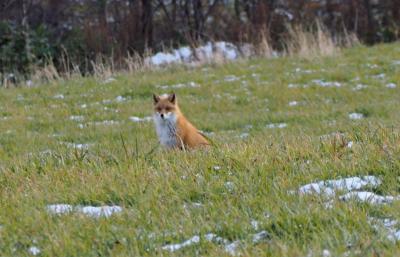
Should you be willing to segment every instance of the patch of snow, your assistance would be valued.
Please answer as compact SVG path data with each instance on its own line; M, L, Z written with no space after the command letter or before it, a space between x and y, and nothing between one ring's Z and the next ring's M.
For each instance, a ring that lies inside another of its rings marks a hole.
M302 85L290 83L289 85L288 83L288 88L307 88L310 86L306 84Z
M26 86L29 87L33 87L34 85L33 81L31 80L27 80L26 82Z
M301 73L310 74L314 72L313 70L302 70L301 68L297 67L295 70L296 73Z
M64 143L64 144L71 148L78 149L86 150L89 149L89 148L91 144L74 143L73 143L68 142Z
M132 117L129 117L129 120L133 122L148 122L153 120L154 119L150 116L147 116L142 118L134 116L130 116Z
M242 139L246 139L245 138L249 137L249 133L245 132L243 133L242 133L238 136Z
M396 228L398 224L398 221L392 219L386 218L369 218L369 221L376 230L378 230L382 228L384 229L387 235L388 240L392 241L393 242L400 241L400 230Z
M351 113L347 116L351 119L354 120L356 120L364 118L364 114L360 113L357 113L353 112L355 113Z
M341 83L337 82L324 81L323 79L316 79L311 81L313 82L313 83L318 85L322 87L341 87L342 85Z
M355 200L360 202L364 202L374 204L379 204L390 203L396 200L400 200L400 196L381 196L371 192L362 191L364 192L350 192L342 196L340 196L340 199L344 201Z
M253 235L252 241L255 245L256 244L264 240L269 238L270 236L268 232L264 230L262 231L257 233Z
M213 169L214 171L218 171L222 169L221 168L220 166L214 166Z
M68 213L73 211L74 207L72 205L66 204L54 204L52 205L48 205L47 207L47 211L53 214L63 214Z
M229 244L225 245L225 251L231 255L233 256L237 255L237 248L239 247L240 243L240 241L235 241Z
M362 84L357 84L356 87L353 88L353 91L358 91L366 88L369 86Z
M376 187L381 184L381 180L374 176L366 176L362 177L353 177L342 179L321 181L309 184L304 185L299 188L299 194L310 194L315 193L320 194L324 194L328 196L332 196L336 194L336 190L345 191L359 190L360 189L367 186Z
M256 220L251 220L251 222L250 222L252 227L253 227L254 230L258 230L259 228L259 222Z
M200 237L197 235L196 235L191 238L181 243L177 244L169 244L162 247L163 250L167 250L171 252L173 252L185 247L195 244L198 244L200 241Z
M371 64L367 63L366 66L371 69L375 69L379 67L378 66L377 64Z
M324 249L322 252L322 256L325 257L330 257L331 255L330 251L328 249Z
M224 81L228 82L232 82L235 81L240 80L240 77L238 77L234 75L228 75L224 77Z
M297 101L291 101L291 103L290 101L288 105L291 106L295 106L299 104L299 102Z
M84 120L84 116L76 115L72 115L68 118L71 120L76 121L83 121Z
M386 76L386 74L382 73L379 74L371 76L376 79L384 79Z
M121 123L119 121L111 120L102 120L104 121L89 122L88 125L92 125L99 126L103 125L106 126L113 125L117 125Z
M146 58L145 61L146 63L146 61L151 64L157 66L174 63L177 63L181 61L180 59L179 52L176 52L174 53L179 55L170 54L172 53L166 53L160 52L156 54L153 56L149 58L151 59Z
M127 100L128 99L122 96L117 96L115 99L116 102L123 102Z
M229 190L227 191L233 191L234 189L234 183L230 181L228 181L224 183L225 187Z
M349 141L346 146L348 147L346 148L352 148L353 145L353 141Z
M116 81L116 79L112 77L110 77L103 81L103 84L106 84L111 83L115 81Z
M387 86L385 87L392 89L397 87L398 86L394 83L389 83L385 85Z
M65 98L63 94L56 94L58 95L54 95L53 98L56 99L64 99Z
M156 88L165 89L163 90L174 88L172 89L187 88L196 88L200 87L200 85L196 83L191 81L191 82L184 83L180 83L173 85L156 85Z
M90 217L98 218L99 217L109 217L114 214L122 211L122 208L119 206L99 206L101 207L93 206L83 206L85 207L80 207L78 208L79 212L80 212Z
M400 60L396 60L391 63L394 65L400 65Z
M236 46L231 43L221 41L213 43L209 42L202 46L192 49L186 46L175 49L169 52L159 52L152 56L145 58L145 63L149 65L160 66L171 64L180 64L178 63L191 64L209 62L217 58L222 58L226 60L233 60L237 59L240 55L240 50ZM248 50L248 47L245 48Z
M56 215L67 214L72 212L76 212L81 213L89 217L99 218L100 217L109 217L114 214L122 211L122 207L118 206L98 206L100 207L94 206L74 206L67 204L55 204L51 205L47 205L47 211L52 214L58 214Z
M229 242L228 240L221 237L213 233L209 233L204 236L205 240L210 242L214 242L218 244L222 244L226 245L230 243Z
M40 254L41 250L37 247L35 246L31 246L28 250L30 254L31 254L35 256L39 254Z
M389 240L394 241L400 241L400 230L396 230L398 231L394 231L390 233L387 237Z
M287 124L285 123L270 123L272 124L267 124L267 125L266 127L270 129L279 128L286 128L287 126Z

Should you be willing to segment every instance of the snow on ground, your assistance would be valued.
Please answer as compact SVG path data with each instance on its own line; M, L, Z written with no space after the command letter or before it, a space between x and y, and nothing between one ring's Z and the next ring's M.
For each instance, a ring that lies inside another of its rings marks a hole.
M105 126L118 125L122 122L119 121L111 120L104 120L102 121L89 122L85 124L88 126L90 125L99 126ZM81 128L85 127L85 125L81 124L79 124L80 129Z
M31 254L35 256L39 254L40 254L41 250L37 247L35 246L31 246L28 250L30 254Z
M399 223L395 220L387 218L380 218L370 217L368 220L374 229L379 230L377 231L382 230L386 233L387 239L394 242L399 241L400 241L400 229L397 228Z
M221 167L219 166L213 166L213 170L216 171L222 170L221 169Z
M398 86L394 83L389 83L385 85L387 86L385 87L392 89L397 87Z
M358 192L350 192L344 195L340 196L340 199L344 201L354 200L356 201L369 203L374 204L379 204L390 203L396 200L400 200L400 196L383 196L370 192L366 192L364 191L360 192L356 191Z
M173 85L157 85L154 87L166 90L167 89L171 89L188 88L197 88L201 85L196 83L192 81L190 82L184 83L180 83Z
M291 101L291 103L290 101L288 105L292 107L292 106L296 106L300 103L297 101Z
M225 188L229 191L233 191L235 187L234 183L230 181L228 181L224 183Z
M348 141L346 147L348 148L352 148L352 147L354 143L353 141L349 141L349 143Z
M259 222L256 220L251 220L250 225L251 223L251 225L254 230L258 230L259 228Z
M78 211L86 215L87 216L96 218L101 217L109 217L115 213L118 213L122 211L122 208L119 206L98 206L100 207L94 206L86 206L82 207L78 207Z
M302 186L298 189L300 194L310 194L314 193L327 195L328 196L332 196L336 194L336 191L346 191L348 192L354 190L358 190L367 186L376 187L381 184L381 180L374 176L366 176L362 177L353 177L342 179L332 180L320 181Z
M270 238L270 236L268 232L264 230L262 231L257 233L253 235L252 240L253 243L256 244L265 240L269 238Z
M267 124L266 127L270 129L277 128L286 128L287 126L287 124L285 123L270 123L272 124Z
M240 243L240 241L235 241L229 244L225 245L225 251L231 255L233 256L237 255L237 248L239 247Z
M182 248L193 245L194 244L198 244L200 241L200 237L197 235L196 235L191 238L181 243L175 244L169 244L162 247L163 250L167 250L171 252L173 252L181 249Z
M116 79L112 77L110 77L106 79L101 83L106 84L108 84L113 82L117 80Z
M52 204L54 205L49 205L47 206L47 210L49 213L58 215L71 213L74 212L81 213L89 217L97 218L102 217L109 217L114 214L122 211L122 207L118 206L75 206L67 204Z
M229 240L219 236L214 233L208 233L203 236L196 235L180 243L172 244L168 244L161 247L161 249L169 251L174 252L183 248L197 244L199 244L201 240L203 240L221 245L223 245L225 252L233 256L237 255L239 254L238 249L242 241L238 240L232 242ZM267 231L263 230L259 232L249 235L253 244L257 244L269 239L271 235ZM258 231L258 223L259 222L253 220L251 223L254 229ZM257 226L254 226L254 222L257 222Z
M81 149L84 150L90 149L89 148L91 144L83 143L77 143L63 142L63 144L64 144L68 147L81 150Z
M288 83L288 88L307 88L310 86L306 84L302 85L290 83L289 85Z
M122 96L117 96L115 99L116 102L123 102L128 100L128 99Z
M48 205L47 208L48 212L52 213L53 214L61 214L68 213L73 211L73 206L68 204L55 204L53 205Z
M322 256L325 257L330 257L331 255L330 251L328 249L324 249L322 252Z
M84 116L78 115L72 115L68 118L71 120L76 121L80 121L80 122L84 120Z
M354 120L356 120L364 118L364 114L360 113L357 113L353 112L355 113L351 113L347 116L351 119Z
M233 60L237 59L242 55L251 55L252 53L251 47L244 45L239 48L231 43L221 41L213 43L209 42L202 46L192 49L186 46L171 50L170 52L159 52L152 56L145 58L144 62L148 65L161 66L171 64L177 64L181 63L186 64L192 64L210 62L216 60Z
M234 75L228 75L224 77L224 81L227 82L233 82L241 79L241 78Z
M129 120L133 122L146 122L151 121L154 119L150 116L147 116L142 118L134 116L130 116L132 117L129 117Z
M322 79L316 79L311 81L313 82L313 83L322 87L341 87L342 85L341 83L337 82L326 81Z
M245 132L242 133L238 136L242 139L248 138L249 137L249 133Z
M379 66L375 64L371 64L367 63L366 66L371 69L375 69L379 67Z
M64 99L65 98L63 94L56 94L58 95L54 95L53 98L56 99Z
M368 86L364 84L357 84L356 87L355 87L351 90L356 91L357 91L367 88Z
M386 76L386 74L382 73L381 74L373 75L372 78L377 79L384 79Z
M217 235L213 233L209 233L204 236L206 241L213 242L219 244L229 244L229 240L228 240Z

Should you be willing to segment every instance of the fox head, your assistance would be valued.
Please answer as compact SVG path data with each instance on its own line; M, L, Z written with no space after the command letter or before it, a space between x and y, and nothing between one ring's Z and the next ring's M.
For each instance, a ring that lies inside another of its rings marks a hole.
M169 121L176 120L177 116L180 112L179 113L179 108L177 104L177 101L175 93L171 93L173 94L165 94L160 96L153 94L154 106L155 118L165 121Z

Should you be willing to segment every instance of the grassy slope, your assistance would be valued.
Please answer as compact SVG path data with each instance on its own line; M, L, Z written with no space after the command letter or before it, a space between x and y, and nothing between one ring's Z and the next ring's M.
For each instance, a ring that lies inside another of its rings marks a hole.
M400 157L400 66L392 63L400 58L400 44L392 44L367 48L363 47L344 50L341 56L310 60L287 58L232 63L223 66L194 69L177 68L168 70L116 76L115 82L104 85L92 78L82 78L34 88L0 90L0 116L9 117L0 121L0 251L2 256L27 255L29 246L40 247L43 256L125 256L170 255L159 248L167 242L179 242L198 234L215 233L231 240L242 240L240 251L243 255L293 256L306 255L311 251L319 257L323 249L329 249L335 257L349 251L351 256L371 256L375 253L385 256L400 255L399 245L386 241L385 234L375 231L367 221L368 216L400 218L400 202L382 206L334 201L334 209L325 209L322 198L287 194L300 186L317 180L368 174L379 176L384 182L376 191L381 194L399 194ZM209 152L164 152L158 149L152 154L147 154L158 144L152 122L134 123L128 120L129 116L147 116L152 114L151 92L163 92L155 86L190 82L197 82L202 87L176 89L181 108L199 129L214 133L211 138L220 146ZM77 214L59 216L49 215L45 208L49 203L89 204L94 205L115 204L124 207L123 213L107 218L94 219ZM196 255L225 256L223 246L202 241L199 245L183 249L173 255ZM251 235L256 232L250 224L251 220L259 220L261 228L271 233L272 241L253 245ZM288 88L289 83L312 85L313 78L343 83L341 88L326 88L315 86L304 88ZM337 146L332 138L321 140L320 135L344 131L346 141L355 141L352 148ZM59 142L92 143L88 151L76 151ZM81 129L77 124L103 120L121 121L119 125L89 125ZM361 120L350 120L347 115L352 112L363 112L367 117ZM286 122L289 127L282 129L267 129L266 124ZM114 100L118 96L128 97L126 102L101 103L106 99ZM235 75L241 79L231 82L223 81L226 75ZM83 115L85 120L81 122L70 120L70 115ZM359 82L369 87L356 92L352 90ZM398 84L397 88L389 89L384 86L391 81ZM386 74L384 80L370 76L382 73ZM288 106L289 101L300 101L300 106ZM250 136L244 140L238 136L247 131ZM226 188L226 182L233 182L233 190ZM63 94L65 99L54 99L56 94ZM201 203L200 208L192 203Z

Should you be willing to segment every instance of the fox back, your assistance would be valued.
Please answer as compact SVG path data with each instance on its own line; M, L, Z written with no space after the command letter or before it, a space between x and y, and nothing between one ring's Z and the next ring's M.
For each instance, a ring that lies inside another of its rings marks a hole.
M180 110L175 94L168 95L160 95L162 96L153 95L154 105L154 113L153 117L158 137L161 144L162 145L168 148L178 148L183 149L190 148L194 148L202 146L208 146L209 143L204 136L200 133L196 127L187 120Z

